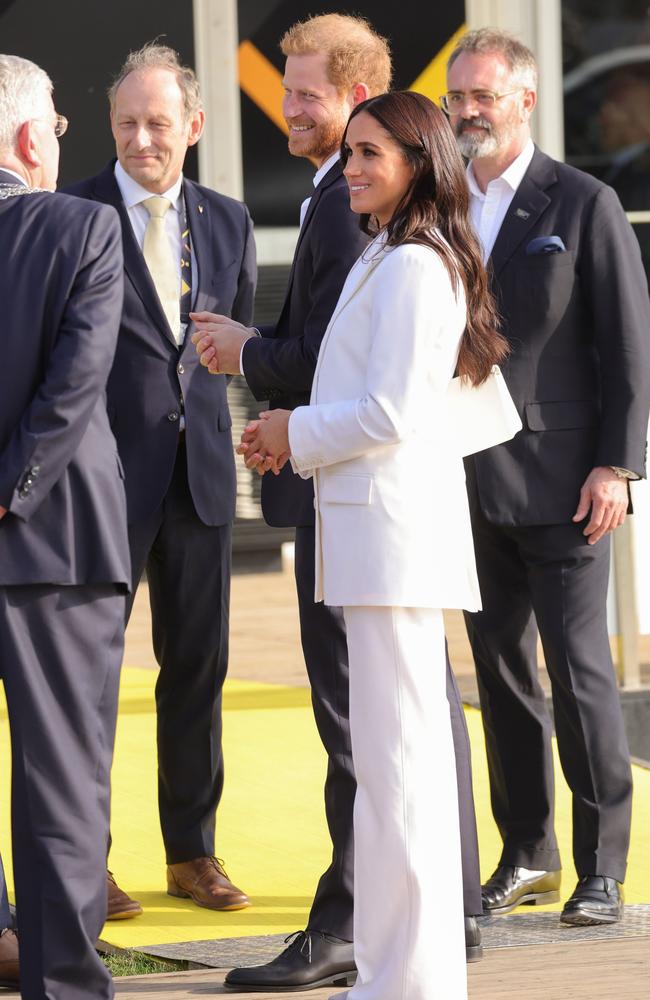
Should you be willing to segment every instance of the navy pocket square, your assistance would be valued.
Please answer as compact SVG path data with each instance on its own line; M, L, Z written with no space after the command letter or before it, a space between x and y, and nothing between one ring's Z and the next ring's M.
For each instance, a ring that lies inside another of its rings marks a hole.
M566 248L561 238L555 235L537 237L531 240L526 247L526 255L532 255L558 253L565 252Z

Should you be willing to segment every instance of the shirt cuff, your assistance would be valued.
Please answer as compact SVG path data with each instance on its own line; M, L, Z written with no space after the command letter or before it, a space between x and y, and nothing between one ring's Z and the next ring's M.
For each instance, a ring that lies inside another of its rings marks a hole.
M243 354L246 343L252 338L248 337L244 342L241 349L240 353L239 364L240 374L245 377L245 373L243 363ZM255 337L260 337L262 336L259 330L253 327L251 329Z

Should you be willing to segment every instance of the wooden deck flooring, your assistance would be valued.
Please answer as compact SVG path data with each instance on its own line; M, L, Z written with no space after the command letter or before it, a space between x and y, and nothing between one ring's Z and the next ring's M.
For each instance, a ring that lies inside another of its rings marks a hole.
M468 967L469 1000L647 1000L650 995L650 938L499 949L487 951L483 960ZM233 993L222 986L224 971L212 970L119 979L115 980L116 995L122 1000L188 1000L192 997L211 995L227 995L240 1000L277 1000L278 994L260 993ZM321 988L312 991L280 994L305 1000L321 1000L346 991ZM432 983L430 1000L448 1000Z

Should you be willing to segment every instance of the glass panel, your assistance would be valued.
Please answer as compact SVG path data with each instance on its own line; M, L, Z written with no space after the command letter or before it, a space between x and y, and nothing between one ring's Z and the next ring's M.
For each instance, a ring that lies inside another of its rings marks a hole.
M588 171L615 188L627 212L650 211L650 10L647 0L564 0L562 7L564 76L565 144L567 162ZM650 223L640 222L634 225L641 246L646 272L650 272Z
M33 60L49 74L54 84L54 98L57 110L69 119L71 125L61 143L61 157L58 186L62 187L100 171L116 153L109 126L107 88L129 51L155 38L177 50L183 60L193 66L194 52L191 4L162 0L154 5L135 3L131 0L113 0L109 3L94 3L87 0L67 0L63 3L45 3L41 0L0 0L0 50ZM196 146L189 150L184 173L195 180L198 176Z

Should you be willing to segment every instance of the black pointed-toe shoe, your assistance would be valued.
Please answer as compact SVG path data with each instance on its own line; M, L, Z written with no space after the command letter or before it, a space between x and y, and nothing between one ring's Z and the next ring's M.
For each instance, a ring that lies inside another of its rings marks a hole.
M357 976L352 943L340 939L319 931L299 931L284 940L289 946L269 963L256 967L232 969L225 977L225 985L231 989L243 992L289 992L306 990L325 985L352 986Z
M482 887L483 913L491 915L501 915L509 912L519 905L542 905L558 901L561 878L561 871L532 871L525 868L507 865L499 865L492 876Z
M356 980L357 972L354 960L352 943L318 931L299 931L284 940L289 946L272 961L260 966L235 968L228 972L224 981L226 987L233 991L248 992L296 992L327 985L342 986L352 986ZM481 932L474 916L465 916L465 938L467 962L476 962L482 958Z
M566 903L560 917L561 922L576 926L583 926L614 923L620 921L623 915L624 899L622 885L614 879L606 876L587 876L580 879L573 893Z

